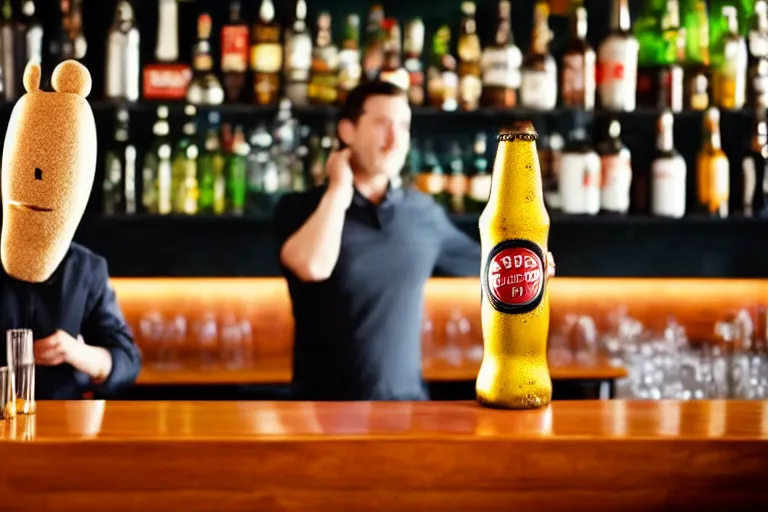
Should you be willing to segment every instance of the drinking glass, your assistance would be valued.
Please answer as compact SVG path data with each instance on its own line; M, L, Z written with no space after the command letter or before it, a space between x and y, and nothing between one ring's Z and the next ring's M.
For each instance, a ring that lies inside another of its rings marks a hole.
M5 419L15 418L16 416L15 395L13 374L8 366L0 367L0 418Z
M34 414L36 409L35 396L35 367L33 349L33 334L31 329L12 329L7 331L7 349L8 363L14 377L16 397L16 409L18 414Z

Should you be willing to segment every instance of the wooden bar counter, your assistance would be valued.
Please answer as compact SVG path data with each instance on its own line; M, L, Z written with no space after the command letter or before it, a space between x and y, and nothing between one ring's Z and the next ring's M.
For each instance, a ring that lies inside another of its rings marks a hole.
M40 402L37 415L3 422L0 446L0 509L4 511L247 511L453 511L752 510L768 510L768 402L697 401L687 402L562 401L540 411L504 411L484 409L473 402L375 403L243 402Z

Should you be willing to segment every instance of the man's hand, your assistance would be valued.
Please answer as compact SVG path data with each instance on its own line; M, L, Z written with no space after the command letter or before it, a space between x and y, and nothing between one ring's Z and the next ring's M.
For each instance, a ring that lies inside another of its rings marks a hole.
M548 276L550 277L554 277L556 272L556 265L555 263L553 254L549 251L547 254L547 268Z
M342 150L332 153L327 160L325 170L329 182L328 189L328 193L332 196L334 201L338 201L346 210L351 203L354 191L353 180L353 174L350 163L351 153L351 148L346 148Z
M78 354L85 347L84 340L80 336L76 339L64 331L59 330L50 336L36 341L33 345L33 350L36 364L47 366L53 366L65 363L71 363L78 358Z
M86 374L96 382L101 382L108 376L112 368L112 359L110 353L105 348L87 345L81 336L74 338L64 330L59 330L50 336L36 341L33 345L33 350L36 364L43 366L54 366L65 363L72 365L76 369Z

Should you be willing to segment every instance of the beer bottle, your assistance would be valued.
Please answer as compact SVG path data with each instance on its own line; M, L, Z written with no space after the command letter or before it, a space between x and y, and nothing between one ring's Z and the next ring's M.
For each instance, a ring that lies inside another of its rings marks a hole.
M551 401L552 385L547 362L547 343L550 313L547 286L547 268L546 259L550 221L543 199L542 183L536 145L537 135L531 122L519 122L510 130L499 135L492 176L490 198L480 217L479 224L482 249L482 289L481 310L484 353L476 384L477 399L481 405L494 408L525 409L544 407Z

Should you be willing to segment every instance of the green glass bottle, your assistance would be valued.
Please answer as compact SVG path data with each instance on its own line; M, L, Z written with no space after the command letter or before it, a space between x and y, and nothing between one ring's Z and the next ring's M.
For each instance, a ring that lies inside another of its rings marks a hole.
M247 157L250 151L250 147L246 141L242 126L238 125L235 130L232 147L232 153L227 155L226 170L227 200L227 207L228 213L239 216L244 214L246 202L247 178Z

